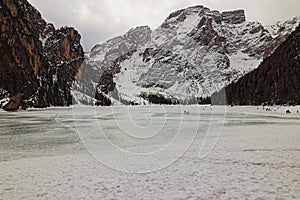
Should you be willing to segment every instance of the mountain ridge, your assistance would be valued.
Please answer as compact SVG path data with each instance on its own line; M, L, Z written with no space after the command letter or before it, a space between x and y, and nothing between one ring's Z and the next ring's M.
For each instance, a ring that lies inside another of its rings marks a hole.
M83 69L89 70L94 78L77 83L75 89L79 96L86 93L80 88L89 88L89 97L94 98L96 93L99 105L111 105L115 101L124 104L146 104L151 103L149 96L157 103L172 102L185 104L196 103L210 95L232 81L237 79L256 68L263 59L271 54L277 46L281 44L294 28L300 19L296 18L283 23L268 27L258 22L246 22L245 11L241 10L220 12L211 10L203 6L194 6L177 11L172 12L158 28L152 31L148 28L137 28L139 34L147 36L137 45L129 51L124 50L132 45L129 40L123 44L117 41L119 37L109 40L117 42L111 46L102 44L95 47L86 57ZM103 47L101 51L94 51L101 46ZM161 102L156 99L163 99Z

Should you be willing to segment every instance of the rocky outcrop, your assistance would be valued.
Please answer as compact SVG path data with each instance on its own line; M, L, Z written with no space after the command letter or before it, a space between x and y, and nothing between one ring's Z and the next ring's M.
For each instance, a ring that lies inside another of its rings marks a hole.
M81 38L78 32L73 28L64 27L60 29L53 32L48 38L45 43L44 50L44 54L48 63L48 67L41 72L40 71L41 76L46 78L39 77L41 81L42 87L40 91L44 94L45 101L51 105L56 106L68 106L72 103L71 88L76 76L83 61L83 57L84 55L83 50L80 44L80 40ZM43 88L48 88L46 90Z
M238 10L234 11L229 11L223 12L221 13L222 21L226 23L234 24L238 24L242 23L246 21L245 13L244 10Z
M300 105L300 24L295 31L276 49L272 55L265 59L258 68L244 76L236 82L231 84L221 90L226 92L227 102L216 101L216 104L223 104L227 103L233 105L271 105L275 104L280 105ZM212 95L212 98L217 99L221 99L220 94L223 92L217 92Z
M0 2L0 89L7 92L6 96L13 97L22 95L22 102L35 107L43 107L51 105L71 105L70 88L83 59L83 50L80 44L80 35L75 29L66 27L56 30L53 25L45 22L38 11L25 0L5 0ZM12 97L8 111L18 109L19 105L19 101L15 101Z
M221 46L223 41L224 43L226 39L226 38L219 35L214 29L212 24L212 20L213 19L209 18L208 19L204 16L200 21L198 25L197 24L197 28L192 30L189 35L191 37L196 41L201 44L207 46L212 46L216 45L217 46Z
M9 102L3 107L4 110L9 111L13 111L19 109L23 109L23 110L27 109L27 105L25 101L23 99L23 94L19 93L15 96L11 97Z

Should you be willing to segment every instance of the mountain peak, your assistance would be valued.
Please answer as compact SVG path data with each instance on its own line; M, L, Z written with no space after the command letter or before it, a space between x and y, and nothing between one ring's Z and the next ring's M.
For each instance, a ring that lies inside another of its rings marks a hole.
M194 6L179 10L171 13L166 19L163 23L161 27L164 28L169 28L179 23L184 22L189 18L193 18L193 21L198 20L204 17L213 19L217 24L225 23L230 24L240 24L246 22L245 11L241 10L225 11L221 13L220 11L215 10L211 10L208 8L201 5L197 5L199 6Z
M151 31L151 28L149 26L145 25L146 26L138 26L130 29L128 32L133 32L137 30L147 31Z
M167 17L165 21L167 21L171 19L176 17L180 17L180 15L183 15L189 13L196 13L196 14L206 11L210 11L210 9L205 7L201 5L197 5L199 6L194 6L183 9L178 10L173 12Z

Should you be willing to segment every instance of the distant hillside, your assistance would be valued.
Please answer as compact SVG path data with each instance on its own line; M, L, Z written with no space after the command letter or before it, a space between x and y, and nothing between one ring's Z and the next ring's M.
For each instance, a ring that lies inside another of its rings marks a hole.
M229 85L225 88L228 104L237 105L247 105L276 104L281 105L285 104L292 105L300 105L300 24L293 33L276 49L274 53L265 59L257 69L247 74L236 82ZM218 101L224 92L224 88L218 93L213 93L212 98L216 104L223 104L226 102Z

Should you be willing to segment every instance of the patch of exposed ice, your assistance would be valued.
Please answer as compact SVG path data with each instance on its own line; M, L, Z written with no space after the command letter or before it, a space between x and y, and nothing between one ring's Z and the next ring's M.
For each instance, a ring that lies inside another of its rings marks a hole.
M207 126L211 119L212 112L218 114L221 107L201 106L188 106L124 107L88 108L96 111L87 113L87 107L76 106L77 111L81 111L82 117L78 112L76 122L78 127L84 128L88 131L94 131L98 128L89 126L91 120L98 119L100 126L109 133L109 139L129 151L149 150L158 148L168 140L168 129L161 133L149 143L143 140L135 145L124 135L118 135L115 120L121 120L124 124L136 122L139 127L144 127L151 124L151 117L154 125L166 117L178 119L181 117L191 122L196 119L195 110L200 110L201 124L199 128L199 133L186 153L175 162L158 171L143 174L125 173L109 168L93 158L84 148L76 132L72 109L54 108L13 113L0 112L0 199L105 199L177 199L239 199L243 198L266 199L300 199L299 179L300 175L299 132L300 107L283 107L279 106L267 107L237 107L227 108L225 125L222 134L213 150L206 157L201 159L198 155ZM157 156L157 162L162 161L180 152L175 151ZM114 152L109 152L106 147L102 146L108 158L114 159ZM214 135L206 135L208 144L216 139ZM190 110L190 115L180 114L179 110ZM147 165L148 163L131 162L132 166L141 165ZM178 127L178 121L174 121L170 129ZM95 131L93 140L101 140ZM165 115L158 115L164 109L169 110ZM112 108L118 115L109 115ZM293 114L286 114L285 110L290 110ZM151 155L144 155L153 160ZM130 122L128 113L132 118ZM122 158L125 163L127 158ZM187 131L186 137L190 136Z

